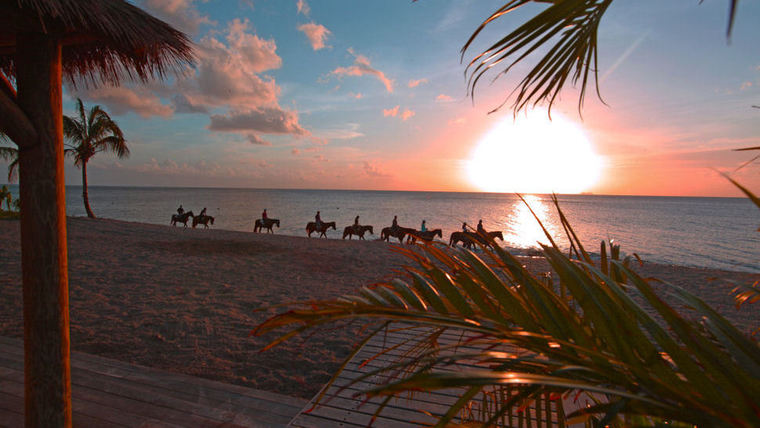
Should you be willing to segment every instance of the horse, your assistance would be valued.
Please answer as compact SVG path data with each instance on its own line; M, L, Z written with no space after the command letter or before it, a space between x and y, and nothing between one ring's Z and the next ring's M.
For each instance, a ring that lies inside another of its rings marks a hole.
M495 244L495 239L498 238L503 241L503 235L501 231L492 231L490 232L479 233L473 232L467 232L473 241L476 241L483 245L487 247L493 248Z
M413 229L398 226L394 231L392 227L386 227L382 229L381 233L381 237L380 239L385 241L390 242L390 236L395 237L399 239L399 243L403 243L404 238L409 234L416 231Z
M194 219L194 215L192 211L189 211L182 214L172 214L170 224L175 227L177 223L183 223L186 228L187 226L188 218L193 217Z
M348 236L351 240L353 235L357 235L360 239L364 240L364 235L368 230L373 236L373 226L369 225L360 225L358 226L354 225L344 227L343 238L344 240Z
M192 226L194 228L199 224L201 224L205 226L205 228L209 228L208 223L210 222L213 226L214 222L214 218L213 216L205 215L198 215L200 216L195 216L193 217Z
M257 219L255 220L253 232L261 232L264 227L268 230L268 233L273 233L273 226L276 225L279 229L280 225L280 220L273 218L269 218L265 219Z
M434 240L436 236L442 238L442 229L434 229L432 230L428 230L423 232L421 231L415 231L409 234L408 238L407 243L412 243L412 244L416 243L417 239L425 241L430 242Z
M464 232L456 231L451 234L449 244L451 246L455 246L460 241L465 248L470 248L474 245L473 234L468 232Z
M320 232L319 238L323 236L327 239L326 232L329 228L336 230L336 222L321 222L321 228L318 230L315 222L308 222L305 229L309 238L313 232Z

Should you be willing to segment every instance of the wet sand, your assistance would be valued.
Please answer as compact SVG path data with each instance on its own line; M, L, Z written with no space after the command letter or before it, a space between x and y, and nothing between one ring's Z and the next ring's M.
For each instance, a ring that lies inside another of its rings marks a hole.
M331 240L216 230L187 229L103 219L69 218L68 225L70 284L71 349L130 362L309 399L331 376L357 339L358 325L322 331L308 338L292 340L268 352L259 352L267 339L248 336L252 327L273 314L274 310L255 312L259 308L308 299L327 299L354 292L359 286L390 278L407 262L384 241ZM760 325L760 311L750 305L737 311L729 294L734 283L750 284L760 279L758 274L701 269L646 263L639 272L684 286L701 297L745 331ZM0 221L0 336L21 337L23 329L19 229L18 221ZM539 271L544 265L542 260L525 258L526 264Z

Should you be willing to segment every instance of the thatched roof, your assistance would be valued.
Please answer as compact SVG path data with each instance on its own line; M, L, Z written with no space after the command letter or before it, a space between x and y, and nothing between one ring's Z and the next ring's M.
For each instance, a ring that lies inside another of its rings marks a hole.
M169 71L177 72L193 61L192 46L186 35L160 20L123 0L0 0L0 70L10 77L15 76L14 58L16 51L16 40L27 32L48 34L63 39L63 75L73 83L79 81L89 85L105 82L116 83L122 78L146 80L154 76L162 77Z

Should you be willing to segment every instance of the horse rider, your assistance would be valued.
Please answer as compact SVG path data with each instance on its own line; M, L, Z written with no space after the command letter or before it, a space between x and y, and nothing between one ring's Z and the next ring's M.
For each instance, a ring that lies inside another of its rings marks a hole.
M358 214L355 218L353 226L354 231L358 233L360 228L359 221L359 216Z
M206 215L206 210L207 210L205 206L201 211L199 217L202 217Z
M318 210L315 216L315 226L317 231L320 231L322 227L322 222L320 214L320 210L319 212Z
M266 221L268 218L267 213L267 209L264 209L261 216L263 224L264 223L266 223Z
M180 204L179 208L177 210L178 215L180 216L184 214L184 210L181 204Z
M426 221L427 220L423 219L421 224L420 231L421 232L423 233L427 231L426 225Z
M486 235L486 231L484 228L482 223L482 219L480 219L477 226L477 230L478 234Z
M394 215L394 217L392 221L392 225L391 228L393 232L397 231L399 226L398 225L397 216Z
M467 223L465 222L463 222L462 226L462 230L463 232L467 232Z

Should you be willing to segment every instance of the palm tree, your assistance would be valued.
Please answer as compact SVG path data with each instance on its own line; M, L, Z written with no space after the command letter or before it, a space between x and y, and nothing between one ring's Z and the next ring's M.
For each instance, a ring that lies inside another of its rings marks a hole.
M9 212L11 210L12 196L9 189L8 189L7 185L3 185L0 189L0 212L2 209L2 204L4 200L6 204Z
M90 207L88 198L87 165L90 159L98 153L105 151L110 151L116 154L119 159L128 157L130 153L121 129L100 106L95 106L86 114L82 101L78 97L77 102L78 118L63 116L63 123L64 135L71 144L66 144L65 154L73 157L75 163L82 171L83 199L88 218L96 218Z

